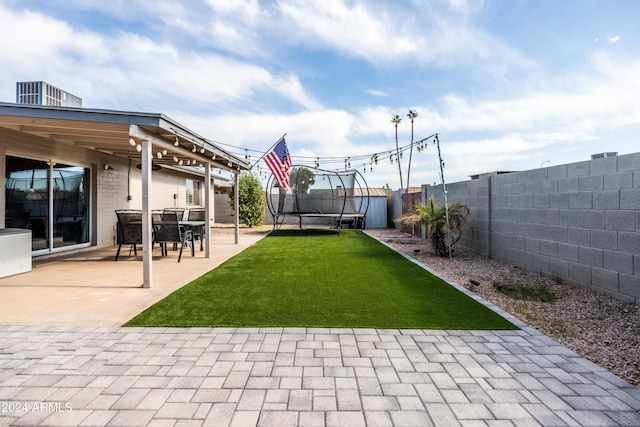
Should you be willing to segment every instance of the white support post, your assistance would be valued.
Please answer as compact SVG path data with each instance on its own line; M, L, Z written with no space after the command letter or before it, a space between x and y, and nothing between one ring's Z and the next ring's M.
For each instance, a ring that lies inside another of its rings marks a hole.
M204 238L206 242L205 251L205 258L210 258L211 256L210 252L211 242L211 226L210 222L211 214L210 216L211 198L210 196L211 192L211 163L207 162L205 165L205 201L204 199L205 207L205 225L204 236L201 236L201 239Z
M142 172L142 239L143 261L143 288L151 288L153 283L152 260L152 235L151 231L152 225L149 195L151 188L152 154L152 142L144 138L141 143L142 149L142 160L141 164Z
M239 244L239 173L234 172L234 207L235 237L235 244Z

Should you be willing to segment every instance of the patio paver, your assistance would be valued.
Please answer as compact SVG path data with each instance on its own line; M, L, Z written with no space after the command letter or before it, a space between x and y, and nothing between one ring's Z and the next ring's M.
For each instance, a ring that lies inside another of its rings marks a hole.
M563 426L640 425L640 390L488 303L482 301L522 328L515 331L387 330L336 328L120 328L118 324L105 327L88 327L71 311L62 325L39 324L40 317L19 317L23 324L0 326L0 426L99 425L281 426L298 425L332 426L551 425ZM50 286L52 292L73 291L74 285ZM7 288L23 286L0 281L0 297ZM135 303L137 293L130 298L135 309L158 297ZM175 285L158 285L159 295ZM2 322L15 318L0 310ZM40 285L32 287L32 292L49 291Z
M189 421L188 425L397 425L445 425L506 422L516 425L640 425L640 390L556 343L524 324L521 331L417 331L385 330L369 332L367 341L357 341L361 331L354 329L296 329L296 339L291 341L292 332L286 328L267 333L260 328L205 328L183 329L161 328L89 328L10 326L0 326L0 426L19 425L172 425ZM249 337L259 343L293 342L296 350L302 351L334 335L337 347L331 349L338 355L355 340L362 349L368 349L370 343L393 342L393 349L385 352L414 353L417 345L425 339L447 343L447 354L461 357L459 361L417 362L423 369L417 375L403 375L392 366L378 366L371 360L380 356L331 357L331 361L342 360L343 366L309 366L309 360L325 361L324 356L313 354L286 367L260 361L289 353L290 347L264 354L259 345L237 360L220 360L217 341L244 341ZM471 343L515 343L518 358L503 362L503 353L467 353ZM501 367L495 378L483 370L467 370L465 365L474 360L480 365L495 363ZM201 352L177 354L195 343L206 343ZM144 369L149 363L148 353L174 355L155 358L155 369ZM523 363L535 373L535 381L520 372ZM175 366L189 366L178 373L173 370ZM357 366L370 367L359 375ZM136 337L136 346L129 347L132 337ZM189 336L189 340L166 339ZM124 351L129 357L117 358Z

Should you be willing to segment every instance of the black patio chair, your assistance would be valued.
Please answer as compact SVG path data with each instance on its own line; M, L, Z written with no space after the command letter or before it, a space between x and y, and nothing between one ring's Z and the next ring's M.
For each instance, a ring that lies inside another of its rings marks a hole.
M177 207L173 208L164 208L163 212L168 213L175 213L178 221L182 221L184 217L185 208L180 208ZM173 243L173 250L177 250L177 243ZM183 231L183 228L181 228L181 231Z
M154 221L153 227L155 231L155 241L161 245L162 256L167 256L167 243L180 244L178 262L180 262L183 250L185 245L190 245L192 257L194 256L193 237L191 230L181 230L176 212L170 212L164 211L160 222L155 222L155 216L151 216Z
M193 208L189 209L187 219L189 221L205 221L206 212L204 208ZM194 240L200 240L200 250L203 250L203 240L205 233L204 225L203 227L193 228L193 236Z
M115 259L117 262L122 245L130 245L129 257L131 255L131 251L133 248L134 255L137 256L137 245L142 245L142 212L138 210L117 210L115 211L117 218L117 241L118 247Z
M182 221L184 217L185 208L164 208L163 211L165 213L175 213L178 221Z

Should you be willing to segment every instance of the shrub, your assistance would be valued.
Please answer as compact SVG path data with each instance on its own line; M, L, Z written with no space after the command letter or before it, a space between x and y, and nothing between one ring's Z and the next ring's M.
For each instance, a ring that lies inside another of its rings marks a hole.
M263 224L266 204L266 198L259 181L256 177L250 174L245 174L240 177L238 183L239 220L250 227L259 226ZM233 209L235 201L234 202L235 193L232 188L227 191L232 209Z
M403 226L408 226L412 227L416 225L421 224L426 226L427 234L431 241L433 249L436 255L443 257L448 256L449 250L449 237L451 238L450 245L452 246L460 239L463 227L469 214L469 210L467 206L456 203L447 207L445 204L439 205L435 202L433 198L430 198L427 203L416 203L410 212L395 219L394 222ZM449 226L447 231L447 215L449 220ZM449 230L449 236L446 234Z

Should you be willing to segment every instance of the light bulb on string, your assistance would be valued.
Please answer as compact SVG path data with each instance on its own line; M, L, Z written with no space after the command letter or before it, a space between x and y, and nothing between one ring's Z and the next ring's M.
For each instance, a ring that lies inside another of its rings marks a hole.
M177 134L174 142L174 146L178 147L179 145L179 140Z
M136 141L132 138L130 138L129 141L129 143L132 147L136 145Z

